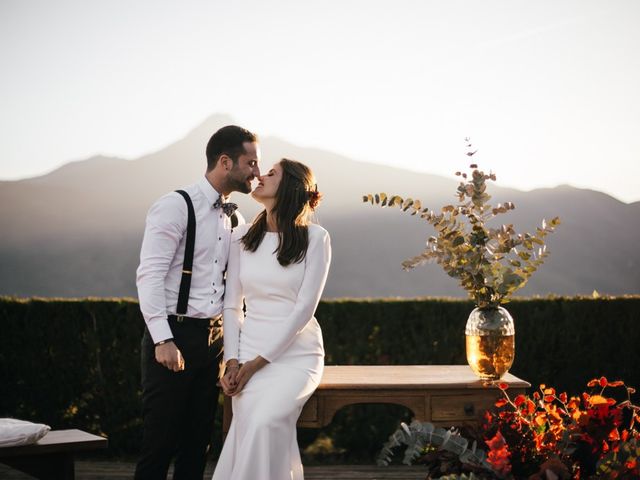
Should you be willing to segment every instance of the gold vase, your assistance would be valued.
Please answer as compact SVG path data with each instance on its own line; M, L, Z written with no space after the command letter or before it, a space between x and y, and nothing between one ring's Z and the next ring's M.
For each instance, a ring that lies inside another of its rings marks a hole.
M484 309L476 308L471 313L468 319L465 330L466 340L466 349L467 361L474 372L482 381L494 381L499 379L507 373L513 363L515 354L515 332L513 319L507 310L502 307Z

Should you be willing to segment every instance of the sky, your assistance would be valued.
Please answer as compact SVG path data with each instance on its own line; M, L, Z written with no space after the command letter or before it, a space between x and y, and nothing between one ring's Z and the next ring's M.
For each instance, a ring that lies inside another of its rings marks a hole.
M633 0L483 0L328 0L210 1L173 0L0 0L0 180L12 180L46 173L66 163L99 154L135 159L180 139L213 113L229 114L239 124L264 136L276 136L298 145L326 149L359 160L447 176L468 165L463 139L469 136L478 152L473 158L483 168L497 173L498 184L526 190L563 184L603 191L625 202L640 201L640 147L640 2Z

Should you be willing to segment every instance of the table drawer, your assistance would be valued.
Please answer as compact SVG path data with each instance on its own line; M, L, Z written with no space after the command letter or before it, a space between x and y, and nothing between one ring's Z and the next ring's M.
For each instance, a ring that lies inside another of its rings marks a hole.
M471 395L431 396L431 421L438 422L470 420L476 420L481 417L484 411L491 408L498 397L491 395Z

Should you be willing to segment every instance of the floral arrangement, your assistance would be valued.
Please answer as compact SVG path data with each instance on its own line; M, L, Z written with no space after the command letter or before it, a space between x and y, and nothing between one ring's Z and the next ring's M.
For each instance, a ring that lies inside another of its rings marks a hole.
M555 389L543 385L531 396L519 395L511 399L507 392L507 384L499 384L505 396L497 401L495 410L486 412L472 448L468 449L468 441L460 442L458 432L450 432L444 446L442 440L434 442L424 433L434 429L431 424L415 422L398 430L384 447L379 460L383 464L390 460L392 448L403 444L408 445L404 463L409 463L422 454L425 460L436 461L444 478L513 479L547 480L556 479L640 479L640 408L632 403L631 396L636 391L621 381L610 382L603 377L589 382L590 393L584 392L578 397L568 397L566 393L557 394ZM621 400L606 395L615 388ZM475 444L486 445L486 452L481 451ZM438 438L446 438L440 431ZM452 462L452 452L457 456Z
M516 208L511 201L493 206L487 202L492 198L486 191L488 180L496 181L495 173L486 174L475 164L471 164L471 174L456 172L456 176L463 177L456 191L459 202L455 205L446 205L437 213L423 207L421 201L383 193L363 195L363 202L384 207L397 207L430 223L436 231L436 235L427 239L426 248L421 254L403 262L403 268L407 270L430 261L436 261L449 276L459 279L461 285L469 294L479 308L494 308L508 301L511 294L525 285L530 277L543 262L547 254L544 237L555 230L560 221L557 217L548 222L543 221L534 233L517 233L511 223L492 228L487 224L496 216L506 213ZM470 156L476 152L467 152Z

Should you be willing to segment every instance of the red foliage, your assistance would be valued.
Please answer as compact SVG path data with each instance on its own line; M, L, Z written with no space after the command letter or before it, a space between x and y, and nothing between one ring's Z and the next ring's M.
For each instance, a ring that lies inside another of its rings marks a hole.
M493 438L484 441L489 448L487 460L491 465L494 471L504 476L511 472L511 467L509 459L510 453L504 437L502 435L499 430L498 430Z
M564 478L565 472L576 479L589 478L595 474L597 462L610 452L618 452L621 445L635 437L640 442L640 432L636 426L640 418L640 407L633 405L630 396L635 390L618 380L610 382L604 377L589 381L588 386L600 389L592 393L583 392L580 396L569 397L563 392L558 395L554 389L543 385L532 396L518 395L512 400L505 389L500 387L505 397L496 402L496 410L485 414L482 438L489 447L488 460L497 474L504 478L539 478L546 465L562 465L560 478ZM607 478L640 478L640 467L636 459L628 461ZM622 387L627 394L627 399L620 402L605 395L606 389Z

